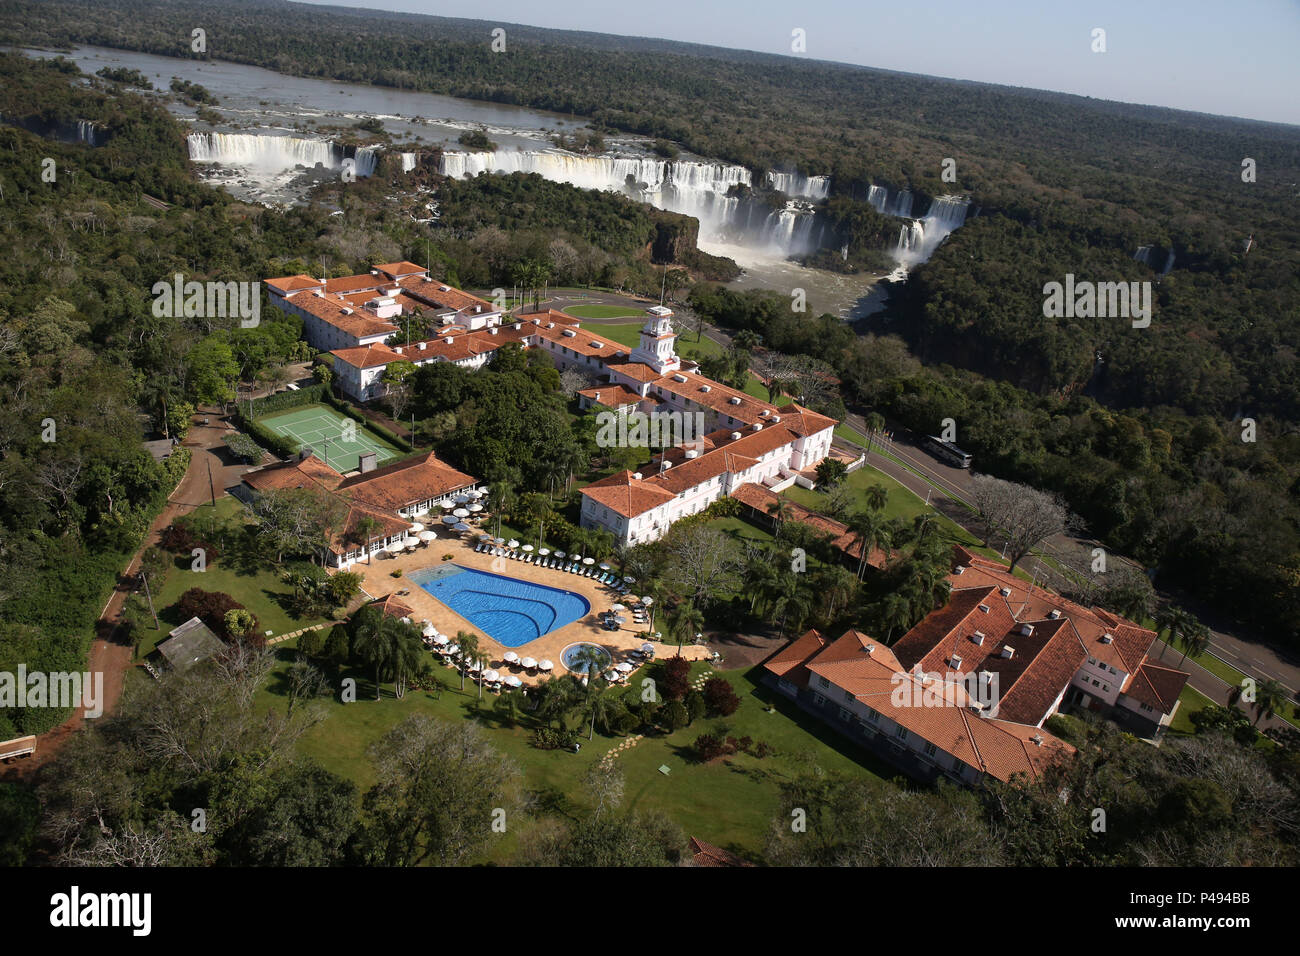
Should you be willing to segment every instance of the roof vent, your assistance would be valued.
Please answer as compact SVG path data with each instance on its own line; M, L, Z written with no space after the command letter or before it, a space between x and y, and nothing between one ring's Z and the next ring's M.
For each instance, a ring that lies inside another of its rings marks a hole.
M767 417L770 413L769 409L764 409L760 411L760 417Z
M474 307L474 311L476 314L482 312L482 306L480 305L475 305Z
M1058 609L1054 609L1049 612L1049 618L1053 620L1058 620L1061 616L1061 611Z
M673 463L669 460L665 459L661 461L661 469L665 470L671 467Z
M427 343L422 341L418 343L418 349L422 351L426 349Z
M1040 734L1035 734L1030 738L1032 743L1040 747L1043 745L1045 738Z
M1010 659L1014 656L1015 648L1009 645L1004 645L1001 651L1001 657L1008 659Z
M313 291L313 296L323 298L325 297L325 293L320 290Z
M781 421L781 417L778 415L772 417L773 424L774 423L778 423Z
M985 636L982 632L977 630L972 635L970 640L977 645L982 645L984 641Z
M1109 633L1105 633L1100 640L1104 644L1109 644L1113 642L1113 635Z
M741 399L737 396L732 396L729 400L730 404L737 405L741 404Z
M693 459L698 457L700 453L698 449L693 448L685 450L685 458L689 459Z
M1019 631L1023 636L1032 636L1034 629L1033 625L1025 623L1020 626Z
M554 329L555 325L554 321L547 324L547 329Z
M864 644L863 649L864 651L869 654L873 653L875 649L875 644Z
M685 383L687 380L686 376L680 374L676 374L673 376L673 380L679 383Z
M757 422L752 425L754 431L760 431L763 427L763 423Z
M1011 589L1007 587L1001 587L998 592L1004 597L1009 597L1011 594Z
M341 311L345 315L352 315L354 312L354 310L345 306Z
M733 441L741 438L741 433L733 431L730 436Z
M517 331L521 330L523 324L519 322L515 322L517 323L514 323L514 329Z
M957 575L963 574L966 569L964 565L957 565L954 569L953 574Z
M561 334L566 337L575 337L576 333L573 329L564 329Z
M633 473L632 478L635 480L642 480L643 476L641 472Z
M450 291L450 287L445 285L440 285L439 287L440 291L445 292Z
M700 392L707 393L711 391L711 385L704 385L700 387Z
M496 327L492 327L489 331L489 334L495 336L498 334L498 330Z
M399 346L395 347L394 351L398 354L403 354L403 347Z
M593 348L598 349L602 347L603 343L596 341L592 341L588 344Z
M447 344L452 344L454 340L452 336L446 336L443 341Z

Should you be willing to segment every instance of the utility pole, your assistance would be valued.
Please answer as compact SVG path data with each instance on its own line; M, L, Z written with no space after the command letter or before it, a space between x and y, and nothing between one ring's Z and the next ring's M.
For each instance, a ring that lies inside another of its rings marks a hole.
M211 458L210 456L206 459L211 503L215 509L215 492L212 475L211 466Z
M149 606L153 617L155 630L159 630L160 626L152 598L147 574L142 568L141 573L141 579L144 585Z

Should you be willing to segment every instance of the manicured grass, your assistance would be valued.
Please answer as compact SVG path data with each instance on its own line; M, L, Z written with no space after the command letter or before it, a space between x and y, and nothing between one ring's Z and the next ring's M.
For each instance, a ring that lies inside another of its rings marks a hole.
M1195 734L1195 729L1190 717L1195 713L1208 707L1217 706L1209 698L1190 686L1185 686L1179 696L1180 705L1169 728L1169 732L1177 734L1190 735Z
M645 310L631 307L597 304L586 305L568 306L564 308L564 312L579 318L585 318L602 319L624 317L641 317L645 315Z
M625 807L665 812L687 833L754 858L761 854L770 823L779 809L780 784L811 768L879 779L895 776L891 770L782 698L757 685L757 672L737 670L716 672L731 682L743 704L730 718L705 718L673 734L645 737L615 759L626 780ZM409 714L425 714L441 720L478 720L493 747L518 762L530 790L556 793L562 812L582 808L581 778L606 752L629 738L582 735L580 753L540 750L533 746L531 717L522 717L523 726L507 726L492 713L493 696L486 693L480 710L472 683L461 692L455 671L438 666L437 673L453 688L437 697L432 692L412 690L399 702L386 687L383 700L376 702L370 676L362 671L346 673L357 680L357 702L322 701L327 718L310 730L298 744L299 751L364 789L376 781L367 747ZM703 732L767 742L776 752L762 760L741 754L701 766L690 758L689 746ZM258 705L284 710L283 678L274 674ZM510 847L502 843L489 856L489 860L502 861ZM635 676L632 687L610 689L615 694L637 694L640 686ZM692 668L692 679L711 668L702 662ZM281 674L293 656L286 652L277 671ZM668 776L658 772L661 765L670 768Z
M244 568L234 555L221 555L207 562L205 571L192 570L190 557L180 557L168 570L161 586L155 586L154 600L162 627L159 631L153 631L151 622L145 626L139 652L141 658L152 652L158 642L167 638L167 631L183 623L174 606L184 591L196 587L211 592L227 593L257 616L262 630L270 630L276 635L321 622L322 618L296 618L286 609L293 589L280 580L278 573L268 563L251 570ZM206 505L194 511L195 516L213 512L232 522L246 520L246 514L237 500L228 497L218 500L216 506Z

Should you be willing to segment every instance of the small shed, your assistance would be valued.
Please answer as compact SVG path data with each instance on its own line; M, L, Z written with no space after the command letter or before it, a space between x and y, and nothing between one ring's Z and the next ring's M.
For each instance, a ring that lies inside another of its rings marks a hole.
M224 651L226 645L197 615L171 631L168 639L158 644L157 650L172 671L182 672Z

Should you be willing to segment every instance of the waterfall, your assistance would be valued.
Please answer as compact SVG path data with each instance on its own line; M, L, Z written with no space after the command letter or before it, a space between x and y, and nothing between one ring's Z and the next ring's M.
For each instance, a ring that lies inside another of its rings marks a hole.
M442 153L440 172L450 177L474 176L486 172L510 173L515 172L536 173L549 180L567 183L582 188L624 192L656 207L696 218L700 223L700 240L705 243L734 243L780 255L806 254L817 249L825 229L816 230L817 216L810 202L791 199L778 210L747 197L727 195L734 186L752 187L752 176L747 168L730 164L690 160L667 161L655 158L617 155L582 156L554 149ZM828 188L828 180L820 185L813 176L805 188L813 192Z
M887 187L873 185L869 187L868 201L879 214L904 218L913 218L913 197L909 190L893 191Z
M405 173L414 170L416 166L416 153L404 152L401 154L402 168L402 172Z
M933 200L925 216L902 226L894 254L901 266L907 267L927 261L939 244L964 223L969 207L969 199L956 196L941 196ZM909 207L911 203L910 194L906 194Z
M302 166L313 167L318 164L331 169L340 169L348 149L333 142L289 136L212 132L190 134L187 139L191 161L202 163L215 163L252 167L263 170L282 170ZM356 149L354 155L356 176L368 176L374 173L378 156L377 148L362 147Z
M767 175L769 186L791 198L800 198L816 201L825 200L829 196L830 176L807 176L797 173L770 171Z
M1141 262L1154 270L1155 266L1154 259L1157 253L1156 247L1148 245L1139 246L1133 257L1136 261ZM1163 267L1158 274L1162 276L1167 275L1173 268L1175 261L1175 251L1171 247L1167 253Z
M98 132L94 123L86 120L79 120L77 123L77 141L83 143L93 146L98 145Z

